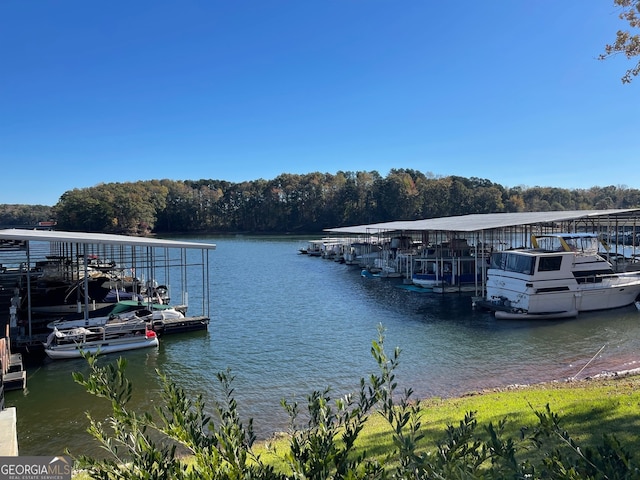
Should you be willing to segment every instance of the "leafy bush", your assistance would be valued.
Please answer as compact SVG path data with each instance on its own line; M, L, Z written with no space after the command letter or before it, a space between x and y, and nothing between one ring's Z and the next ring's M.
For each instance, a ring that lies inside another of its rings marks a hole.
M419 402L413 402L410 388L398 395L395 373L399 363L400 350L396 348L390 358L384 351L384 330L380 326L377 340L373 340L371 352L380 372L361 380L359 392L332 401L329 389L309 395L303 420L297 403L281 402L291 418L287 437L288 447L280 459L283 467L277 469L254 452L255 437L251 419L246 425L241 421L232 388L233 378L229 371L217 374L224 398L215 402L215 416L208 416L201 396L191 399L166 376L158 372L163 386L161 407L155 407L155 417L149 413L138 414L127 409L133 386L125 375L126 361L121 358L114 364L99 366L95 356L86 356L90 369L89 377L74 372L74 379L92 394L110 400L113 412L104 424L88 415L90 422L89 431L109 454L105 460L83 456L74 457L77 467L97 479L343 479L466 479L475 478L498 479L625 479L640 478L636 460L614 437L606 435L598 448L583 448L561 427L559 418L547 404L546 411L535 411L539 424L533 429L522 428L519 438L511 438L504 434L506 419L479 429L474 412L468 412L457 426L449 425L435 448L429 451L421 442L423 438L421 419L424 413ZM391 446L382 460L357 446L357 440L371 415L381 415L389 426ZM190 459L187 463L177 449L185 449Z

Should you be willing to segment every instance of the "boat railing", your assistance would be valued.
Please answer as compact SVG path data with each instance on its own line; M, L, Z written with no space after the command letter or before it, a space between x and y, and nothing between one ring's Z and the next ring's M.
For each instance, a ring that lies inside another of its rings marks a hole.
M143 332L148 328L148 324L145 320L139 319L118 323L105 325L105 327L98 327L103 329L105 338L109 337L120 336L139 332Z
M57 344L80 343L91 341L112 339L130 335L141 334L145 332L149 327L148 323L143 320L124 322L105 326L81 327L65 330L55 329L55 340Z

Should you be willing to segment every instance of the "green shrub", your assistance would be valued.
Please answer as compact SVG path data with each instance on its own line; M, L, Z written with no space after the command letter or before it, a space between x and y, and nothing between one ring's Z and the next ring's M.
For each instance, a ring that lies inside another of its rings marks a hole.
M201 396L191 399L166 376L158 372L163 386L161 407L155 407L154 415L129 411L127 405L131 397L132 385L125 375L126 361L121 358L114 364L99 366L95 356L86 356L91 371L87 377L74 372L74 379L92 394L111 401L112 413L104 423L96 421L87 413L90 423L89 430L109 455L102 459L73 455L77 468L98 479L343 479L535 479L625 479L640 478L636 457L627 451L613 435L605 435L597 448L582 447L562 427L559 417L548 406L542 411L534 410L538 422L535 428L522 427L518 436L508 432L506 418L479 428L475 412L468 412L457 425L448 425L433 450L424 449L423 404L411 400L413 392L409 389L398 394L395 372L399 364L400 350L396 348L390 358L384 351L384 328L379 327L377 340L372 341L371 352L380 372L360 381L358 393L332 400L329 389L308 395L304 419L300 418L300 405L283 400L282 404L291 419L284 450L268 463L254 450L255 437L251 420L245 425L240 418L232 387L233 377L229 371L216 375L223 391L222 400L214 402L215 416L208 416ZM388 426L389 443L383 455L373 455L357 443L367 422L378 414Z

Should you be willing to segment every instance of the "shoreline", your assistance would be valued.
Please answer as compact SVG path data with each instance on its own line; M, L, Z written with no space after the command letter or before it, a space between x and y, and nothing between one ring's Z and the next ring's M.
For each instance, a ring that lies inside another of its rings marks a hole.
M545 381L527 384L511 384L504 386L465 392L458 397L463 398L487 394L529 389L530 388L542 388L555 386L570 387L574 385L585 384L610 380L619 380L631 377L640 377L640 367L635 368L615 371L604 371L598 374L586 376L580 379L572 377L562 380L555 380ZM429 397L419 401L428 401L436 397ZM451 399L456 398L456 396L452 396Z

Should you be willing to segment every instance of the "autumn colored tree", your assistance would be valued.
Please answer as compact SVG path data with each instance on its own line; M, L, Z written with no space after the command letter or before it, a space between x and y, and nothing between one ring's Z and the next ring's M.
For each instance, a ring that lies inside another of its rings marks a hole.
M640 190L623 185L574 190L551 187L530 187L520 186L507 189L486 179L454 176L439 177L411 169L392 169L385 178L377 172L352 172L292 174L282 174L271 180L260 179L238 183L208 179L193 181L156 180L131 183L111 183L65 192L55 207L0 205L0 217L5 225L24 225L39 220L58 220L58 229L141 235L174 232L205 232L300 233L319 232L326 228L400 220L412 220L470 214L527 211L573 210L640 207Z
M614 0L614 5L620 8L619 18L629 24L629 30L617 30L615 42L605 46L605 52L598 57L603 60L618 54L624 54L628 60L640 55L640 33L633 33L635 29L640 29L640 0ZM640 60L635 66L627 70L625 74L621 79L623 83L630 83L634 77L640 73Z

